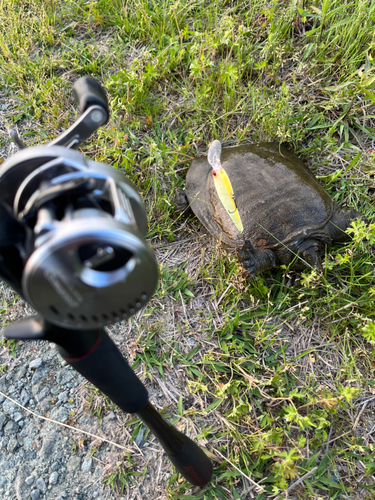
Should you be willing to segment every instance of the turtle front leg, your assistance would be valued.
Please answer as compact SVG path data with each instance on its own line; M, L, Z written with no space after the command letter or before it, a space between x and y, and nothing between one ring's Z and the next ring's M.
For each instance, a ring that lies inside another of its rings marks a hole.
M246 241L244 245L240 248L236 249L236 254L239 261L244 268L250 275L250 276L254 276L258 273L262 271L277 266L277 258L275 253L271 250L259 248L255 248L251 245L250 241Z
M307 239L302 242L299 246L298 251L298 257L292 266L293 269L297 270L301 270L307 267L316 268L320 272L324 271L323 270L321 262L321 256L324 252L324 243L311 239Z
M329 222L326 227L331 237L333 242L344 242L350 240L350 236L345 232L350 226L352 222L360 218L366 222L366 218L364 216L353 209L349 210L342 209L336 212L333 216Z

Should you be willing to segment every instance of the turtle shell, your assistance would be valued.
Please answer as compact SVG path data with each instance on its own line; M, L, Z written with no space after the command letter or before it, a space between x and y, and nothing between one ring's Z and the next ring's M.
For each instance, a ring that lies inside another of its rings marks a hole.
M221 163L229 178L233 189L236 205L243 224L243 232L239 231L218 197L213 178L213 171L205 156L193 161L187 174L185 191L190 207L211 234L228 247L240 247L247 241L258 247L276 249L299 239L319 235L337 209L337 207L330 196L319 183L307 166L293 154L277 144L269 143L260 143L251 145L223 148L221 156Z

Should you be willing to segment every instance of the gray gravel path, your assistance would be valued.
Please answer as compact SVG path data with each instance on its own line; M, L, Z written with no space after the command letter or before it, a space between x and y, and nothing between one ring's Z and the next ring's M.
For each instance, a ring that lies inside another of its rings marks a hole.
M90 388L89 384L59 356L54 345L43 341L5 342L0 347L0 391L7 397L0 394L0 498L15 500L70 500L96 500L144 498L166 498L152 489L156 478L162 492L162 485L171 475L170 465L156 442L148 449L150 437L143 443L144 430L137 435L136 445L130 443L132 429L123 424L132 417L111 406L105 407L107 401ZM137 464L133 470L140 473L148 463L147 472L139 484L130 482L123 492L115 491L107 484L103 484L103 480L116 470L125 456L123 451L108 443L34 416L29 411L91 433L123 446L131 451L131 458ZM6 306L2 314L3 323L16 321L32 313L31 308L20 300L14 301L14 294L9 288L2 286L0 292ZM124 349L125 341L124 332L129 329L127 324L120 324L110 332L115 342ZM6 397L12 398L23 407L15 404Z
M75 427L85 429L91 426L91 433L98 428L98 419L79 409L78 394L84 380L58 355L54 345L46 342L19 342L17 346L4 344L0 351L0 364L4 370L0 380L0 391L22 405L25 410L0 394L0 486L1 498L23 500L54 499L58 500L77 499L103 499L118 498L109 487L102 485L103 469L106 453L110 447L105 444L95 456L91 456L91 449L87 443L78 444L84 435L74 435L73 431L32 415L26 409L62 423L69 423ZM116 425L111 414L112 420L105 416L101 430L104 435L107 429ZM2 295L6 300L12 294L9 289L2 288Z
M2 406L0 416L0 489L3 498L22 500L29 498L36 500L46 498L60 500L74 498L107 499L115 497L108 487L102 487L101 482L103 469L100 457L105 454L106 448L93 459L87 446L77 447L71 431L54 423L43 420L34 416L0 395ZM12 362L6 361L7 370L0 380L0 390L25 407L59 422L68 422L70 416L77 407L76 399L78 387L83 379L60 359L54 347L45 343L24 342L17 350L17 358ZM79 416L72 424L77 427L86 427L90 420L90 414ZM0 359L2 364L9 355L5 354ZM98 427L96 421L92 427Z

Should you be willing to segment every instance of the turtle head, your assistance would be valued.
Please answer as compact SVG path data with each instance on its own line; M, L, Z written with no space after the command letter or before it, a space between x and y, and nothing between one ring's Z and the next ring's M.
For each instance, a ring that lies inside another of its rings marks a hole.
M211 144L208 151L207 158L208 162L212 167L215 170L219 170L222 168L221 165L221 159L220 161L222 147L220 141L216 140L214 140Z

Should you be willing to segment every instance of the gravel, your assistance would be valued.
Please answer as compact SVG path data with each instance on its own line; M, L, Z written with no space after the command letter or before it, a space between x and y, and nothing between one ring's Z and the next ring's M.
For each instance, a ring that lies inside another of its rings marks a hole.
M42 359L40 358L38 358L34 360L29 364L29 368L31 369L34 369L39 368L42 364Z
M120 497L107 486L102 484L103 475L102 460L108 453L108 444L95 443L98 450L96 461L91 457L88 445L76 448L75 444L82 439L82 435L73 435L72 431L36 417L5 398L0 404L0 498L14 500L87 500L95 499L104 500ZM79 376L67 365L63 366L54 348L44 342L37 345L25 342L22 347L29 359L37 353L39 357L29 363L21 379L22 372L17 362L19 354L7 370L12 376L7 379L6 375L0 376L0 386L4 392L22 405L40 414L61 422L67 422L71 417L70 412L77 405L69 403L71 408L64 407L68 400L76 401L79 384L67 387L71 380L78 381ZM96 420L83 412L76 422L70 422L73 426L91 431L89 421L94 420L92 427L99 426ZM116 427L116 420L105 418L112 427ZM5 359L0 356L0 364L4 364ZM15 384L22 379L22 384Z
M49 480L49 484L55 485L57 483L58 479L59 476L57 472L54 472L50 475Z
M29 477L25 479L25 481L30 487L33 483L35 478L33 476L29 476Z
M81 458L77 456L73 456L68 460L67 467L68 472L73 473L79 470L81 462Z
M47 489L46 485L42 477L41 477L37 479L35 485L41 493L46 493Z
M30 496L32 500L39 500L40 496L40 491L36 489L31 492Z
M0 366L6 366L5 372L0 372L0 390L25 408L19 406L3 396L0 400L0 498L6 500L105 500L122 498L103 482L105 465L110 473L123 456L121 451L105 442L91 438L35 416L25 409L31 410L37 414L107 438L123 445L121 438L116 438L118 422L113 416L109 419L110 409L104 414L102 426L97 417L88 413L83 398L79 395L86 390L83 378L61 359L53 345L43 341L35 342L17 342L15 358L6 345L0 346ZM9 297L10 292L8 288L2 287L2 293ZM29 307L20 302L18 307ZM91 453L93 445L95 453Z
M92 458L90 457L86 457L83 461L81 468L82 471L86 472L90 472L92 465Z
M144 438L146 429L144 425L137 436L135 446L139 446L141 453L131 445L131 429L123 425L128 416L112 406L101 411L100 420L95 413L95 407L109 404L100 396L95 395L96 403L90 412L85 401L92 399L93 392L88 389L90 384L61 359L54 345L43 341L17 341L14 353L6 344L0 345L0 366L5 367L5 371L0 371L0 391L4 393L0 400L0 500L105 500L166 498L157 494L149 474L144 477L140 474L140 481L137 485L133 484L121 494L102 481L126 459L122 450L104 441L61 426L57 423L42 419L38 415L89 432L133 449L133 458L138 465L134 470L141 473L147 465L147 471L153 471L159 482L166 482L171 469L165 455L154 449L160 446L154 441L150 451ZM21 301L17 301L14 309L20 312L10 321L16 321L32 314L32 310ZM9 302L14 300L10 289L0 285L1 293ZM124 325L113 331L114 339L124 339Z
M9 420L5 426L4 429L4 434L7 435L12 435L17 433L20 429L16 422L12 421L14 420Z

